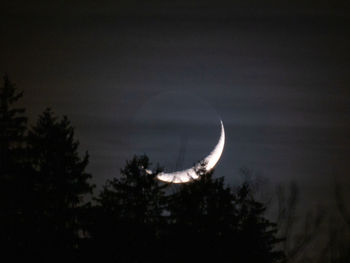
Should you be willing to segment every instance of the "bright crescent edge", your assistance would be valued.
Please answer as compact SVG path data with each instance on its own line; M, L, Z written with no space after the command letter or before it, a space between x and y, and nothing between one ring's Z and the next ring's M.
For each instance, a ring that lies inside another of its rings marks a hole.
M157 179L164 182L177 184L180 183L186 183L199 178L199 176L196 172L196 169L200 167L201 163L204 163L204 167L205 171L209 171L213 169L219 160L222 154L224 148L225 140L225 135L224 126L222 120L220 120L221 126L221 134L218 142L215 147L208 156L203 159L194 166L190 168L184 170L168 173L162 172L157 175Z

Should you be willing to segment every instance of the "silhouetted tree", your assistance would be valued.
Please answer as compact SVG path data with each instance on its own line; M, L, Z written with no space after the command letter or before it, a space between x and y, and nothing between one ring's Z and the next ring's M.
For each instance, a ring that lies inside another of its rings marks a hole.
M157 173L146 172L150 164L146 156L135 157L121 170L121 177L112 179L107 182L96 201L97 205L90 210L92 220L88 229L89 238L90 242L86 245L87 251L94 251L97 258L114 262L205 262L209 261L224 262L253 262L257 261L265 263L277 262L283 258L283 253L274 250L276 243L281 242L276 238L277 226L264 217L265 205L254 200L249 184L245 183L234 191L229 187L225 185L223 178L213 179L212 173L205 173L199 168L200 179L188 184L178 186L173 193L166 190L169 185L157 181L155 177Z
M171 262L184 262L203 261L211 259L222 263L229 251L225 251L232 240L232 234L236 234L235 232L237 223L236 210L233 204L234 197L229 188L224 186L223 179L213 179L211 174L203 174L200 179L191 183L179 186L178 190L170 197L168 208L170 214L169 217L170 222L166 248L169 256L168 260Z
M28 154L31 171L33 196L32 213L33 230L32 234L35 241L33 245L37 245L33 248L43 254L46 252L56 251L55 256L66 255L72 255L79 244L79 233L80 229L79 220L79 215L83 196L92 192L93 187L88 181L92 176L85 172L89 157L87 153L81 158L78 151L79 142L74 137L74 129L66 116L60 119L55 116L50 109L47 109L39 118L35 126L30 129L27 140Z
M266 218L264 214L266 210L266 206L262 203L255 200L249 184L243 183L238 189L235 195L235 205L238 212L238 228L239 234L238 241L238 250L241 251L240 259L242 263L246 260L249 262L279 262L284 260L284 254L282 251L276 250L276 245L283 240L276 237L278 232L277 225Z
M157 251L155 246L159 240L160 231L163 224L163 219L162 214L164 210L164 189L155 178L155 174L150 174L145 171L151 166L147 156L135 156L132 160L127 162L125 167L121 171L121 177L108 180L96 201L98 205L95 208L95 223L90 230L93 240L94 247L99 248L97 257L100 258L104 256L108 259L112 259L116 262L147 262L156 258Z
M3 85L0 89L0 210L0 241L3 245L2 249L5 251L16 250L22 245L20 240L22 221L22 215L24 206L25 194L25 181L22 175L23 161L23 143L27 120L24 115L25 109L16 107L16 104L24 93L18 91L14 84L10 82L9 78L6 74L3 79Z
M212 173L207 173L202 175L200 179L191 183L180 186L179 191L172 196L168 207L170 214L171 222L168 240L169 244L168 251L170 256L168 261L175 262L211 261L224 262L276 262L282 258L282 253L274 251L274 246L279 241L275 236L277 230L274 224L268 221L264 216L265 207L260 203L254 200L250 192L249 184L244 184L235 192L224 184L223 178L213 179Z
M19 147L21 147L23 142L27 119L24 115L25 109L23 108L17 108L15 105L18 101L23 95L23 92L19 92L13 83L12 84L6 74L3 78L4 83L0 90L0 161L0 171L2 175L10 172L13 167L17 165L18 159L19 156L14 156Z

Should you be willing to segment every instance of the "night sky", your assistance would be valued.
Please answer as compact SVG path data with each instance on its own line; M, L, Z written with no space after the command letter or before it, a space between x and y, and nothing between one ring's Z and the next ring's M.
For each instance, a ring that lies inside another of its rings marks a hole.
M46 107L51 107L58 115L67 114L75 128L81 151L88 150L91 156L89 169L98 185L119 174L119 169L135 154L147 153L154 164L159 163L168 171L188 167L209 153L219 137L219 118L223 120L226 130L226 147L216 170L216 176L225 176L226 182L233 183L241 179L238 169L245 167L261 175L272 184L287 183L294 180L299 184L305 201L310 200L311 204L328 202L334 180L342 183L343 187L350 187L350 36L349 3L345 1L294 1L292 5L284 1L240 1L232 1L230 5L223 1L177 1L169 4L164 1L73 1L1 1L0 22L0 73L7 73L24 93L23 102L32 123Z

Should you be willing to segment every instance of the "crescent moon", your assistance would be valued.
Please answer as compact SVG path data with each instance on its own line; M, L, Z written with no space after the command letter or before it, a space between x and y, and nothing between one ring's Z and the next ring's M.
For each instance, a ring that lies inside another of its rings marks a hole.
M193 180L199 179L201 172L207 172L213 169L219 160L222 154L224 148L225 140L225 134L223 122L220 119L221 127L221 134L218 142L215 147L208 156L203 159L196 164L192 167L184 170L168 173L162 172L157 175L157 179L164 182L177 184L181 183L185 183L189 182Z

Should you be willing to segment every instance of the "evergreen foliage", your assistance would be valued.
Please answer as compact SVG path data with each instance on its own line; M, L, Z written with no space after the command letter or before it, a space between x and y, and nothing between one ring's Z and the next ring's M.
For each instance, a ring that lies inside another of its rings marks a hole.
M50 109L46 109L39 117L37 122L29 131L27 139L27 145L28 161L30 168L32 203L31 217L35 236L35 244L38 251L64 251L71 255L79 245L79 232L81 228L79 220L82 208L82 203L84 195L92 193L93 186L88 181L92 176L85 172L89 157L87 152L81 159L78 150L79 143L74 137L74 129L66 116L60 119L54 115Z
M25 200L21 194L26 192L26 186L23 182L23 162L24 152L23 145L27 119L24 114L26 109L15 106L23 95L9 79L6 74L3 78L3 84L0 88L0 204L1 208L0 219L0 241L3 245L4 251L9 251L21 246L20 237L23 225L21 214L23 213Z

